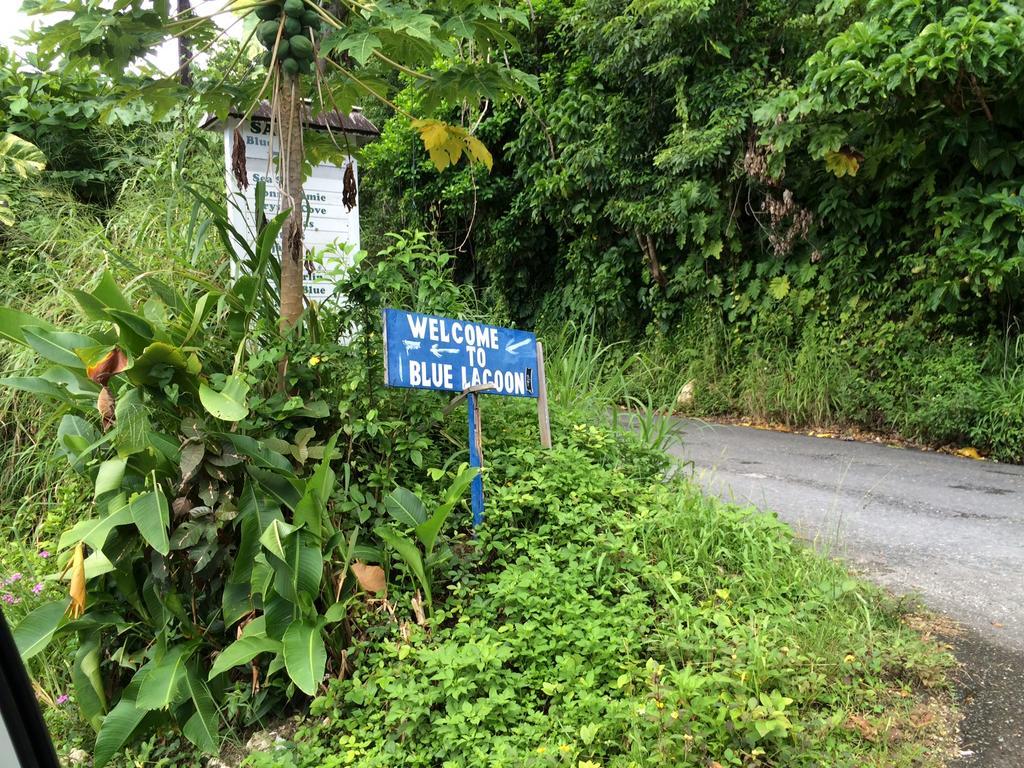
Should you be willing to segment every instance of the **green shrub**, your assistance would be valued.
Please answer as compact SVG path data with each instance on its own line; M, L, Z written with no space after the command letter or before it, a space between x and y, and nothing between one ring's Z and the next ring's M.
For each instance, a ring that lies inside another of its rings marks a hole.
M467 314L466 294L449 279L449 257L434 250L422 235L401 235L377 262L359 258L340 282L346 302L310 312L301 331L282 337L276 332L276 286L268 257L281 217L267 226L248 254L247 271L224 288L194 272L174 284L142 274L133 295L123 292L109 271L89 291L71 290L84 318L72 332L11 309L0 309L0 336L34 351L42 361L41 369L1 380L8 389L43 397L58 428L50 447L77 475L54 549L49 601L34 605L14 629L20 652L27 662L45 651L54 638L72 638L70 672L77 707L98 732L93 753L99 767L138 736L171 726L205 753L217 751L223 726L247 726L316 691L326 671L343 667L358 581L349 567L356 559L388 566L393 549L418 579L428 606L439 580L432 573L450 551L438 531L459 501L469 479L440 450L443 398L383 388L379 316L384 305ZM392 516L404 521L385 497L400 479L423 497L444 496L425 531L415 530L425 549L418 570L401 532L381 525ZM215 215L211 224L229 234L226 223ZM452 476L459 479L445 495L439 491ZM42 519L43 530L53 530L54 519Z

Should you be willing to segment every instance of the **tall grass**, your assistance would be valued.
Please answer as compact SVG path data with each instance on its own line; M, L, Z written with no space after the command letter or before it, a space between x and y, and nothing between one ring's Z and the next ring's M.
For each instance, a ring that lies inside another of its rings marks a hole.
M603 343L595 334L592 326L584 326L571 323L557 333L545 336L545 366L551 404L566 410L583 410L598 414L619 405L628 390L627 381L635 360L624 353L624 344Z
M659 366L652 356L638 353L623 343L604 343L594 334L593 325L569 324L558 333L547 336L546 371L551 402L556 407L568 412L582 412L593 420L602 421L605 416L615 429L622 428L632 430L648 448L665 449L678 441L680 426L669 417L675 392L670 381L674 381L672 372ZM653 389L661 387L660 400ZM645 387L636 382L647 382Z
M876 344L870 328L854 325L838 326L819 320L807 320L794 331L792 318L742 333L706 316L696 315L687 325L630 342L607 342L596 335L592 326L570 325L548 336L550 351L549 378L554 401L564 407L582 407L597 415L623 405L644 417L642 427L656 445L663 443L654 416L664 411L701 416L734 415L800 428L862 427L938 446L971 446L1001 461L1024 462L1024 341L1017 335L984 343L961 337L927 339L909 325L886 344ZM677 398L686 383L685 397Z
M220 183L217 149L208 137L185 130L173 133L148 130L123 148L128 155L145 150L156 161L142 164L121 183L111 207L102 208L80 201L61 181L45 176L33 188L23 191L18 222L0 235L3 258L0 262L0 303L57 324L79 314L69 289L87 287L101 270L110 269L124 276L137 276L138 271L174 269L176 255L187 252L183 245L193 200L182 181L204 178ZM48 446L61 414L28 394L0 387L0 469L5 481L0 487L0 516L8 533L32 551L52 533L45 524L51 512L61 504L61 492L72 483L62 463L53 461ZM0 341L0 376L25 374L36 365L35 355ZM8 547L2 560L17 560L18 554ZM186 158L190 170L180 173L180 158Z

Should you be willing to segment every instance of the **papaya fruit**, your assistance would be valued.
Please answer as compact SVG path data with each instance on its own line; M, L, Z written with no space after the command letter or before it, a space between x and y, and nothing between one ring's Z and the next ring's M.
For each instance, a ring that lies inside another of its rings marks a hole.
M305 5L302 0L285 0L283 8L286 15L300 20L305 10Z
M309 38L302 35L296 35L290 38L290 45L293 58L301 60L312 60L313 56L313 47Z
M262 22L257 26L256 33L257 39L266 47L272 47L277 36L279 22L272 20L267 20Z
M283 59L289 56L290 50L290 44L288 38L282 38L278 45L278 58Z
M300 34L302 30L302 24L300 20L292 17L286 17L284 24L284 31L286 35L291 36Z
M316 29L319 28L321 21L320 15L315 11L309 8L304 11L302 18L302 22L305 27Z
M298 61L298 70L299 74L309 75L312 71L312 61L307 59L303 59Z
M281 13L281 6L276 2L258 6L255 12L258 19L265 20L272 20L278 18Z
M294 75L298 74L299 68L299 62L295 59L290 57L282 60L281 63L281 70L290 75Z

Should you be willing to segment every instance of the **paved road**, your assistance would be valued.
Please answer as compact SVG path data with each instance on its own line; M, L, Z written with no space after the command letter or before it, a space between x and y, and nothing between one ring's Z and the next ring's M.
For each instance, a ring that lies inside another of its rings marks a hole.
M844 560L873 580L897 593L918 593L928 607L946 613L969 629L955 645L965 668L965 764L977 768L1019 768L1024 765L1024 468L870 443L858 443L687 420L683 422L682 444L672 451L693 463L696 479L710 492L731 501L773 510L802 537Z

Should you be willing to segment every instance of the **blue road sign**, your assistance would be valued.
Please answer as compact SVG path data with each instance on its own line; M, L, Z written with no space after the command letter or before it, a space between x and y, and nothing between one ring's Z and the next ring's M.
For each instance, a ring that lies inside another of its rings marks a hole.
M385 376L387 386L461 392L471 387L488 386L487 394L537 398L539 390L536 337L533 333L467 321L390 309L385 309L384 316Z
M467 393L470 466L482 467L480 414L477 392L510 396L538 398L539 384L537 342L533 333L467 321L385 308L384 324L385 379L388 386ZM484 511L483 478L479 473L470 486L474 528L482 523Z

